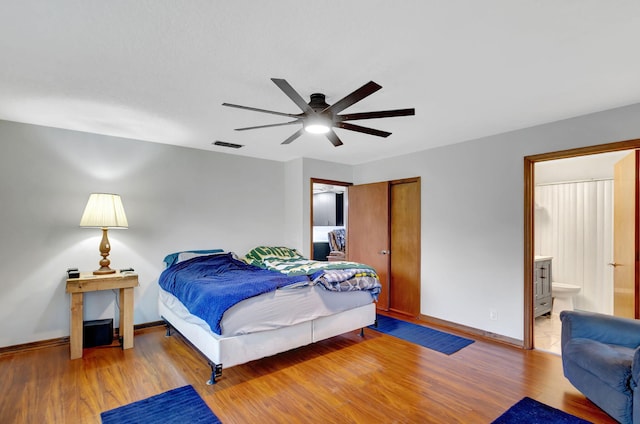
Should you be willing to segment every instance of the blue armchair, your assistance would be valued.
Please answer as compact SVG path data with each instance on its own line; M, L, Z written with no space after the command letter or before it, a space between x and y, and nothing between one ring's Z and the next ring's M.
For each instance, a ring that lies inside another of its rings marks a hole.
M617 421L627 424L640 424L640 321L583 311L562 311L560 317L562 324L561 342L563 371L568 380L589 399Z

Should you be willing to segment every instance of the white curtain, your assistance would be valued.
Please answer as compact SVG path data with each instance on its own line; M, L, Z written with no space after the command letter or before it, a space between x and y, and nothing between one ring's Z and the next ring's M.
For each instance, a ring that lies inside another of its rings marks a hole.
M608 180L561 183L535 186L535 255L553 256L552 269L552 280L581 286L581 291L574 299L576 309L613 314L613 269L607 264L613 261L613 180Z

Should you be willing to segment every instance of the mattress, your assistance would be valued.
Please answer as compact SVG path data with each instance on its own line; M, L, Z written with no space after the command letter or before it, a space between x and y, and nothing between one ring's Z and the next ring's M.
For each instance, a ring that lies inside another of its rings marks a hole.
M367 291L333 292L327 290L320 286L301 287L280 289L244 300L226 311L221 322L222 336L227 337L277 329L356 308L372 303L372 295ZM199 317L192 315L180 301L170 293L160 288L159 301L174 312L180 318L190 323L201 326L205 329L210 331L209 325ZM214 337L220 337L211 332Z

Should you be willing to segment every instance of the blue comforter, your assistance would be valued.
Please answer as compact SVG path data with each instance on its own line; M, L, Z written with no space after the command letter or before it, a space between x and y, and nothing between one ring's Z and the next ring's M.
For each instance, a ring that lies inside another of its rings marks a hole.
M305 276L288 276L279 272L260 268L235 259L232 253L197 257L173 265L165 269L159 279L159 285L165 290L177 297L187 308L190 312L207 322L214 333L221 335L220 322L225 311L240 301L290 285L302 283L309 283L309 278Z

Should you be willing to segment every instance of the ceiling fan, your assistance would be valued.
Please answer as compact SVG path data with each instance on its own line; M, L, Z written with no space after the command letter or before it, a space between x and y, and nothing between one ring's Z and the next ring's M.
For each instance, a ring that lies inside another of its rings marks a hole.
M326 103L324 93L311 93L309 104L301 97L285 79L272 78L271 80L301 109L303 113L293 114L280 112L226 103L222 103L225 106L294 118L293 121L235 129L239 131L297 124L303 124L301 128L280 144L288 144L302 135L304 131L320 134L324 134L335 147L342 145L343 143L331 127L335 127L381 137L388 137L391 133L350 123L346 121L415 115L415 108L345 114L338 114L343 110L377 91L383 87L372 81L369 82L345 97L331 105Z

